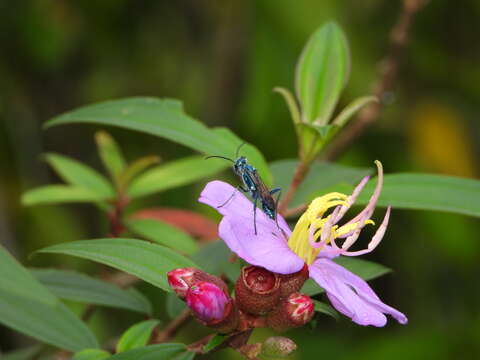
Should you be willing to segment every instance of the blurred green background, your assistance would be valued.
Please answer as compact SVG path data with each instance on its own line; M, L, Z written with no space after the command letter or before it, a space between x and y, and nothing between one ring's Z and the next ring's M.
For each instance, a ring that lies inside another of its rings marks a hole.
M78 106L113 98L143 95L183 99L187 112L205 123L230 127L241 137L257 146L269 161L296 157L296 142L287 109L281 97L271 91L274 86L293 87L294 64L308 36L325 21L335 19L345 31L352 51L352 77L340 105L358 96L370 93L379 62L387 51L389 33L401 9L400 0L328 1L301 0L217 1L62 0L0 1L0 242L29 266L56 266L95 273L95 265L72 258L44 255L29 259L31 251L55 243L103 236L106 228L105 220L90 205L41 206L23 209L18 202L22 191L43 184L59 182L41 159L40 153L53 150L100 168L93 139L95 126L62 126L43 132L41 124L51 117ZM339 322L320 316L317 328L287 333L300 345L295 358L364 359L473 359L480 354L479 220L451 214L395 210L387 236L378 250L367 258L394 268L394 273L373 281L372 285L384 301L408 314L410 322L406 327L391 321L385 329L357 327L344 318ZM480 102L480 48L478 44L480 1L474 0L461 1L433 0L415 17L408 49L401 64L399 77L389 103L375 125L338 160L344 164L371 167L373 159L382 159L386 172L421 171L477 178L479 174L480 129L477 106ZM129 159L155 153L168 160L192 153L180 145L139 133L109 128ZM166 205L207 211L195 202L203 183L152 196L137 206ZM97 332L119 335L127 326L142 317L119 311L103 310L92 319ZM0 349L6 351L28 344L28 340L0 325ZM194 323L181 332L179 340L194 341L203 329ZM233 352L221 352L215 358L237 358ZM157 311L162 318L163 300L159 298ZM268 331L258 331L256 337L267 337ZM147 285L143 290L157 296Z

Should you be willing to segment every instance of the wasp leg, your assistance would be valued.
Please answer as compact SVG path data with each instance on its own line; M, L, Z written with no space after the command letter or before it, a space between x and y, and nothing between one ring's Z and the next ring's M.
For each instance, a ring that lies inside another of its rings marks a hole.
M234 190L229 198L222 204L216 207L219 208L220 208L224 206L233 198L235 194L238 190L242 190L243 192L247 192L249 191L245 189L240 185L238 185L235 190Z
M256 212L258 197L257 195L254 199L253 209L254 215L254 231L255 235L257 235L256 218Z
M275 188L270 191L271 196L272 195L276 193L278 193L278 194L275 201L275 222L277 226L278 229L281 229L280 228L278 224L278 206L280 199L282 191L281 190L283 189L279 188Z

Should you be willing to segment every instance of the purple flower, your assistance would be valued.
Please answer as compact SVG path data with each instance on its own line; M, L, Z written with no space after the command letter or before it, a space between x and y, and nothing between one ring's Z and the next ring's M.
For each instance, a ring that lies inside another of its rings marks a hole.
M233 252L249 263L280 274L290 274L300 271L307 263L310 276L325 290L330 301L335 308L358 324L363 325L384 326L387 320L385 314L389 314L402 324L407 323L406 315L383 303L365 281L331 260L338 256L358 256L372 251L380 242L386 230L390 213L389 206L382 222L366 249L357 251L350 251L351 246L356 242L363 227L375 223L370 219L380 194L383 182L383 170L380 162L376 161L378 172L377 186L366 207L352 219L340 226L339 222L354 202L369 179L365 177L349 196L339 193L330 193L313 200L306 211L300 218L292 232L283 218L278 216L279 229L275 222L258 209L256 215L257 234L254 233L252 204L248 199L229 184L219 181L213 181L207 184L201 194L199 201L213 207L223 215L219 228L219 235ZM231 195L236 191L234 197L221 207ZM339 240L344 242L338 245Z

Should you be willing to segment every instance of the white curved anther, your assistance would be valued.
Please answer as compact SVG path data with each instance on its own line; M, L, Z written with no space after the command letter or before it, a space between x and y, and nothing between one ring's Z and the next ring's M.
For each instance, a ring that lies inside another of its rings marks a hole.
M336 216L334 220L334 224L341 220L350 207L354 204L357 198L369 180L371 176L365 176L359 183L355 188L350 196L346 199L346 204L342 206L340 210Z
M357 251L349 252L347 251L342 253L342 255L347 256L357 256L362 255L368 253L372 251L376 248L383 238L387 228L389 220L391 210L391 206L388 206L387 210L381 225L379 227L369 243L367 247L367 249Z
M320 243L324 245L327 244L331 237L331 230L333 226L336 222L335 220L342 206L341 205L336 207L322 228L321 233L320 239Z
M375 163L377 166L378 171L377 182L374 192L371 197L365 208L358 214L352 219L344 225L353 223L359 221L359 219L364 217L368 218L372 215L379 197L380 195L383 184L383 167L380 161L376 160Z

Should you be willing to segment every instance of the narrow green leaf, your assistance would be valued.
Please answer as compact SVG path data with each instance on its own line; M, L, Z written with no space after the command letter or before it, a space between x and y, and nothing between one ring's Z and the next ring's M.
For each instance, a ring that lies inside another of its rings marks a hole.
M337 257L334 261L338 264L367 281L382 276L392 271L388 268L380 264L360 259L353 258L347 257ZM302 292L306 293L306 294L311 296L325 292L320 286L316 284L313 280L309 279L302 288Z
M166 297L166 311L169 318L173 319L177 317L185 308L186 310L186 305L184 301L180 300L176 294L174 293L168 293Z
M480 217L480 181L472 179L430 174L410 173L404 173L400 174L391 174L385 175L384 184L380 198L378 202L378 206L386 206L391 205L394 209L398 208L441 211L467 215L476 217ZM375 185L375 181L370 181L360 195L357 201L358 204L366 204L373 191Z
M214 349L218 346L222 344L228 337L228 335L216 334L216 335L212 337L209 341L204 347L203 349L205 353L207 353Z
M301 55L297 64L295 84L297 96L301 105L303 122L311 123L314 122L321 125L327 124L333 112L341 93L348 81L350 70L350 55L347 41L340 27L335 23L329 22L318 29L310 38Z
M100 202L107 199L106 198L88 189L67 185L49 185L29 190L22 195L21 201L24 206L52 204L76 202L82 203L85 202Z
M154 242L167 246L186 254L193 254L198 250L198 246L194 239L184 232L166 223L157 220L149 219L129 219L126 224L129 230L136 234Z
M193 257L193 260L201 266L204 271L211 274L218 275L221 273L228 262L228 259L231 253L229 249L223 241L218 240L218 241L211 242L202 247Z
M153 320L147 320L136 324L132 326L126 331L123 334L118 342L116 347L117 353L119 353L138 348L146 346L151 336L153 329L160 323L159 320L151 319Z
M0 354L0 358L3 360L29 360L33 358L41 350L41 346L42 345L39 344L17 350L16 350L6 353Z
M0 322L9 327L15 330L59 348L73 351L77 351L86 348L94 348L98 346L95 338L86 325L77 318L66 306L59 302L54 305L49 305L29 298L16 295L0 289Z
M119 177L118 183L120 188L123 189L129 185L132 180L139 175L148 168L156 164L160 161L160 157L154 155L150 156L143 157L131 163Z
M328 315L338 320L340 317L337 311L331 306L325 303L316 300L312 300L314 301L315 311L318 312Z
M134 97L104 102L82 107L53 118L45 124L46 128L62 124L79 123L91 123L116 126L146 133L168 139L208 155L216 155L233 156L237 147L243 141L227 129L211 129L186 114L183 109L180 102L172 99L161 99L149 97ZM267 184L269 179L268 167L261 153L254 147L250 145L241 150L261 172Z
M201 156L193 156L163 164L148 170L133 180L127 191L129 197L134 198L147 195L158 192L185 185L213 175L223 170L232 164L225 161L217 161L216 159L208 160Z
M106 359L112 355L108 352L103 350L97 349L85 349L83 350L78 352L73 355L72 360L101 360Z
M222 154L218 152L211 155L221 155L231 157L242 156L246 157L249 163L256 168L264 183L268 186L272 186L272 177L268 166L262 154L253 146L247 143L241 139L229 129L224 127L219 127L211 129L215 135L223 141L225 145L229 144L230 150ZM241 150L237 153L240 145L242 145Z
M122 289L110 283L93 278L83 274L72 271L52 269L32 269L30 271L34 277L50 290L54 294L60 298L99 305L122 308L138 312L150 314L152 310L150 302L141 293L128 290Z
M358 276L367 281L384 275L391 272L391 269L381 264L361 259L348 257L339 257L334 260L337 264L341 265Z
M151 345L126 351L112 356L107 359L109 360L169 360L173 359L178 355L186 351L186 348L184 344L167 343L163 344Z
M350 118L366 105L373 102L378 102L377 97L373 96L363 96L365 97L360 97L354 100L343 109L335 118L332 122L333 125L336 125L341 128L350 120Z
M300 110L296 101L292 93L287 89L280 87L275 87L272 91L279 93L284 99L288 107L294 124L302 123L301 122L301 115Z
M299 187L291 204L292 207L298 206L302 204L307 203L317 195L322 194L327 189L335 185L342 183L351 185L355 185L365 176L369 174L372 170L363 168L356 168L340 165L322 162L314 162L311 167L310 171L306 178ZM288 189L289 184L292 180L295 169L297 165L297 160L280 160L270 164L271 168L276 184L284 189Z
M0 275L0 290L16 295L29 298L33 301L41 302L47 305L55 305L58 303L58 299L53 295L32 276L29 271L20 264L0 245Z
M107 239L86 240L64 243L45 248L36 252L43 253L62 253L87 259L105 264L134 275L151 284L167 291L171 291L167 281L166 273L176 268L187 267L199 267L190 260L170 249L162 246L135 239L111 238Z
M59 154L50 153L45 155L45 158L48 163L58 174L64 181L71 185L87 189L101 196L106 198L115 196L113 187L109 184L108 180L96 171L82 163Z
M182 353L174 357L173 360L193 360L196 355L196 353L187 351L187 352Z
M113 180L117 181L118 177L124 170L126 166L126 162L124 158L120 148L111 135L104 131L97 131L95 134L95 139L97 146L98 152L101 159L105 168L109 173Z

